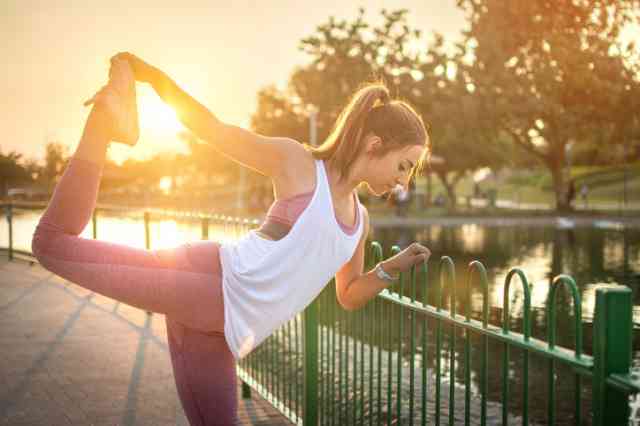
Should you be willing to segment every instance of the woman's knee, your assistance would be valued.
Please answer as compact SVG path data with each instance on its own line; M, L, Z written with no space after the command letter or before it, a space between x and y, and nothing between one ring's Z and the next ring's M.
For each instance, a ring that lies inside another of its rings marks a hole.
M48 261L49 255L53 249L59 245L56 241L58 240L59 233L48 228L47 226L41 223L36 226L35 232L32 237L31 248L32 253L39 263L46 267Z
M41 222L37 225L32 237L31 246L32 254L45 269L55 272L59 267L58 261L65 260L69 260L82 251L75 247L80 237L68 234L46 223Z

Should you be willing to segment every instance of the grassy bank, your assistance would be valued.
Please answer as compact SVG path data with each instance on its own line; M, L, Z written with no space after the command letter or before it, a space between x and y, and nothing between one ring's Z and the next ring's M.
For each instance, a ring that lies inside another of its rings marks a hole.
M485 192L496 189L498 199L511 201L518 204L523 203L545 204L551 206L555 206L555 195L553 191L551 176L545 168L525 171L506 170L495 176L486 179L479 184L481 191ZM624 179L624 170L622 167L573 167L570 175L577 181L574 206L581 209L586 206L580 192L583 182L587 187L586 209L598 210L599 206L610 209L612 205L623 205L625 188ZM640 208L640 161L627 166L626 199L631 208ZM473 177L469 175L461 180L456 188L456 196L465 197L473 194ZM439 194L446 195L446 191L440 180L434 177L432 181L432 193L434 198ZM417 183L420 192L426 192L426 178L420 178Z

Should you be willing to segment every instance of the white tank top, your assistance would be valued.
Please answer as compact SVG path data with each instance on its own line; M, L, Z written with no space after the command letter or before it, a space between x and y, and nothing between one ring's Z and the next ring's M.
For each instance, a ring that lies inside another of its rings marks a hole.
M316 184L311 200L285 237L279 240L268 240L260 236L253 230L239 240L221 244L220 251L225 322L224 331L226 341L236 359L244 358L248 354L281 325L303 310L310 304L341 267L351 259L359 242L363 227L362 206L356 196L359 224L355 233L351 235L346 234L339 225L335 217L331 194L323 160L315 160Z

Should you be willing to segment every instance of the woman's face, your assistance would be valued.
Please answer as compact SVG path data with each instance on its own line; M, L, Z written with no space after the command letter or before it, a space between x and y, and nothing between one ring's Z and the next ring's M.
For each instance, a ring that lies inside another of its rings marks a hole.
M371 192L377 196L390 192L392 188L399 184L406 188L409 183L409 179L412 169L418 162L425 147L421 145L410 145L399 149L393 150L380 157L371 157L367 164L367 176L365 180L367 183Z

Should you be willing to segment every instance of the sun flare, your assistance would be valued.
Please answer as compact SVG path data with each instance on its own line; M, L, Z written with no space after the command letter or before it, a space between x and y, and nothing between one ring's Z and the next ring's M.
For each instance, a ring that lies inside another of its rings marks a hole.
M188 153L188 149L177 135L185 129L172 108L162 101L152 88L144 85L136 85L141 142L133 150L129 147L118 144L111 144L109 151L109 158L119 165L129 158L144 159L149 158L161 151L172 151ZM166 193L166 189L161 187L162 191Z
M184 128L172 108L166 104L153 93L148 93L144 91L139 91L138 104L139 121L141 130L148 130L154 133L165 135L173 135L184 129Z

